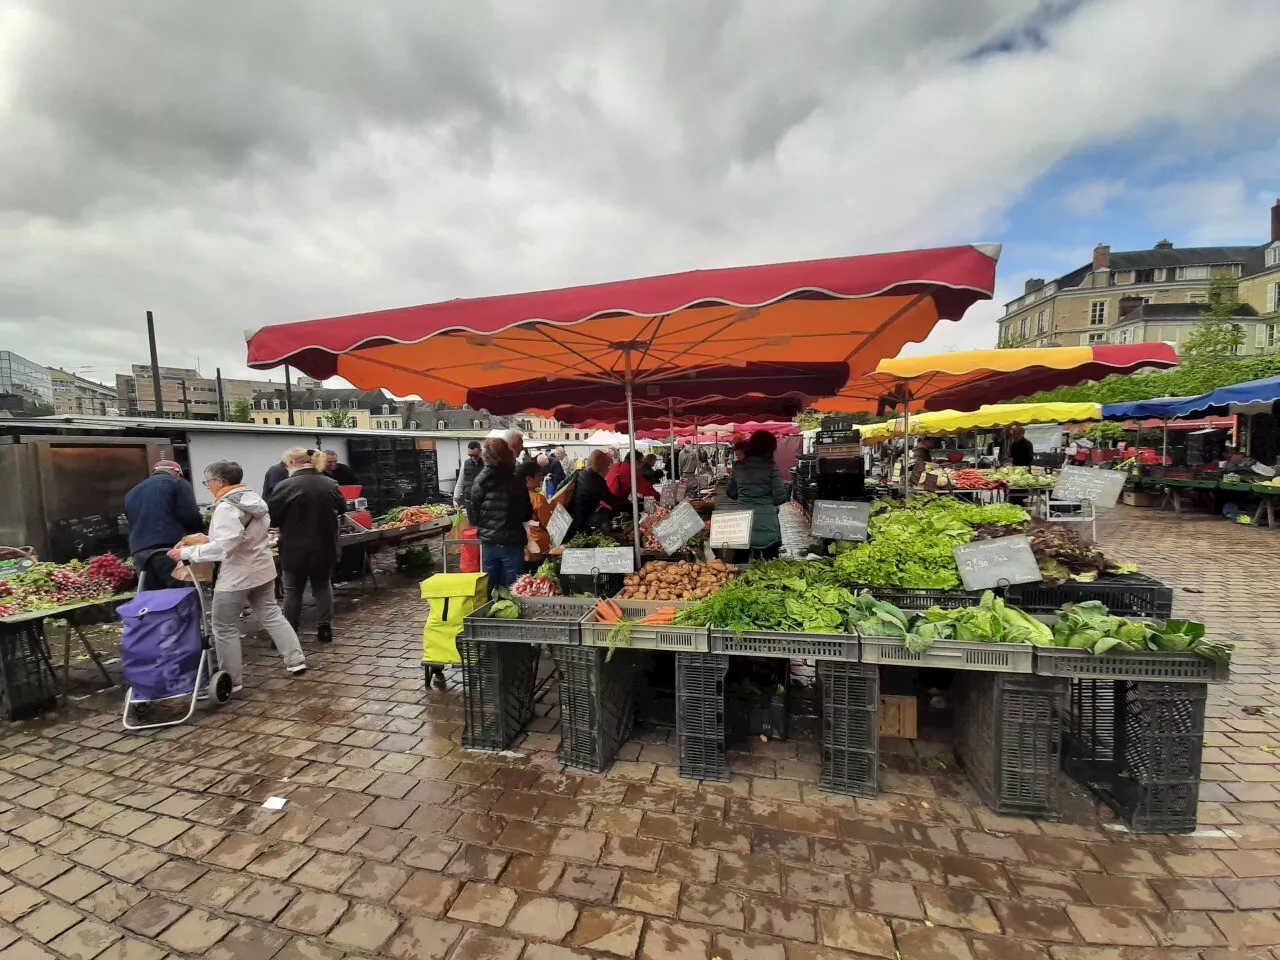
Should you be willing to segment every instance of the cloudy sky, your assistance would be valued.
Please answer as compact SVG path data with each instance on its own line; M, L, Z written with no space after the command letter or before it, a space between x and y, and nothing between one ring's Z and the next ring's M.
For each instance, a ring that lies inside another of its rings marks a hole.
M1055 276L1085 261L1094 243L1143 248L1166 236L1178 243L1262 243L1280 183L1280 8L1274 0L797 0L542 0L383 0L372 5L333 0L0 0L0 345L45 363L85 369L100 380L146 357L144 311L157 314L162 362L244 375L244 330L266 324L440 300L708 267L991 240L1004 242L997 301L1013 296L1027 276ZM929 349L992 346L998 307L985 304L934 332Z

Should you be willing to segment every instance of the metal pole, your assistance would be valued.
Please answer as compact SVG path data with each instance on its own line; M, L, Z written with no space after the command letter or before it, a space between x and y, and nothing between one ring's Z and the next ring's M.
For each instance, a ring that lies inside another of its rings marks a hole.
M224 422L227 418L227 411L225 403L224 389L221 375L220 368L216 368L215 374L218 405L218 419Z
M669 419L671 462L668 472L668 479L673 479L678 482L680 474L678 464L674 419L674 400L669 398L668 402L669 412Z
M909 399L904 399L903 412L903 492L904 502L909 500L910 486L910 465L908 456L910 425Z
M626 348L625 353L626 374L625 387L630 455L631 510L632 516L636 570L640 569L641 563L642 543L639 532L639 515L636 466L635 457L635 435L633 401L633 378L631 348Z
M187 382L185 378L181 378L181 383L183 410L184 419L190 419L189 403L187 389Z
M291 382L289 366L285 364L284 368L285 386L285 395L288 425L294 426L294 413Z
M164 409L154 323L152 311L147 310L146 315L147 329L150 353L150 358L153 392L153 409L155 417L163 417Z
M1162 466L1168 466L1168 425L1169 421L1166 417L1163 422L1163 433L1162 456Z

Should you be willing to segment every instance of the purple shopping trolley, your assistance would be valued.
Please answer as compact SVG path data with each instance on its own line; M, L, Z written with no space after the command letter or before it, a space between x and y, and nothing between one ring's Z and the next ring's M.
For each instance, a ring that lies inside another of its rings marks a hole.
M224 703L230 698L232 682L228 673L214 672L207 632L203 590L196 588L171 588L144 592L116 609L123 622L121 653L122 671L128 688L124 705L123 726L132 730L163 727L182 723L191 717L207 680L210 695L216 703ZM150 723L141 723L153 703L190 698L188 711L179 718Z

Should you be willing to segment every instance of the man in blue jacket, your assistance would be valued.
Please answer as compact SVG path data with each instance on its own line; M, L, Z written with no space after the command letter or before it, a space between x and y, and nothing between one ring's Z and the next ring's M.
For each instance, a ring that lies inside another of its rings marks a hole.
M166 555L185 535L203 531L203 520L191 486L183 479L180 464L170 460L161 460L154 465L151 476L132 488L125 496L124 507L130 530L130 551L139 574L145 573L142 584L147 590L174 587L180 585L172 576L176 563Z

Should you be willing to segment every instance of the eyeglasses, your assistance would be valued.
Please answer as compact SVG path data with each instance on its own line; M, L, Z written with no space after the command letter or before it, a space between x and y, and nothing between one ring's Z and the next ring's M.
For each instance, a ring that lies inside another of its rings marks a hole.
M211 483L218 482L222 482L217 478L208 478L203 480L202 481L202 485L207 489L209 488Z

